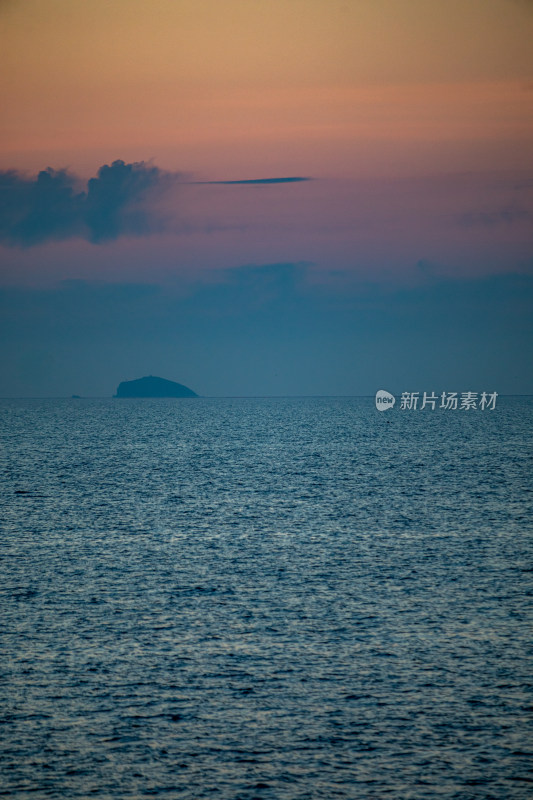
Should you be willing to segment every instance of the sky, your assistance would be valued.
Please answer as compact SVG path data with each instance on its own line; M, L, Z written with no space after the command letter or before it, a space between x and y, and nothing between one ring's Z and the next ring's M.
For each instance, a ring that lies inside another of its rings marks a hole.
M205 396L304 395L366 395L378 391L496 391L501 394L533 393L533 2L529 0L93 0L0 0L0 396L112 396L119 382L152 374L183 383Z

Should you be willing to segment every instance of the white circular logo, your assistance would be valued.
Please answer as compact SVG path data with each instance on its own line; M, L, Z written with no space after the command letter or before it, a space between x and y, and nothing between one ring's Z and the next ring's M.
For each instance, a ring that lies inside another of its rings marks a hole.
M387 391L383 390L378 390L376 394L375 399L376 408L380 411L385 411L393 407L395 403L395 397Z

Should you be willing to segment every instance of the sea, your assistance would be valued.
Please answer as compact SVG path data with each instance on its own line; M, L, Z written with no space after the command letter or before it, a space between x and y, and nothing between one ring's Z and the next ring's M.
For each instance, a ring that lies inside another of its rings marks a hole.
M498 397L495 409L376 409L373 398L56 399L0 401L0 796L12 798L219 800L520 800L533 797L531 610L533 575L533 397Z

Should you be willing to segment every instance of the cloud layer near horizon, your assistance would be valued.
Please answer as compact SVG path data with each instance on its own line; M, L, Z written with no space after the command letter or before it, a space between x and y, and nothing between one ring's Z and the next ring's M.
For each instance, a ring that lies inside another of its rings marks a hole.
M156 284L102 283L69 280L48 288L0 288L0 396L112 395L119 381L154 374L184 383L203 395L371 394L381 387L398 393L405 390L531 392L533 277L526 275L489 276L470 280L436 277L429 274L415 287L394 287L358 282L348 284L338 276L327 285L314 283L313 266L300 263L276 263L234 268L209 285L200 280L173 288Z

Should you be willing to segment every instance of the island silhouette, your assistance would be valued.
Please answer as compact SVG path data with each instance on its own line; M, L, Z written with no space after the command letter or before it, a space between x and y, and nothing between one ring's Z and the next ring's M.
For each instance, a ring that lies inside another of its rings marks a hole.
M169 397L188 398L199 397L194 391L180 383L154 376L148 376L134 380L121 382L114 397L117 398L154 398Z

